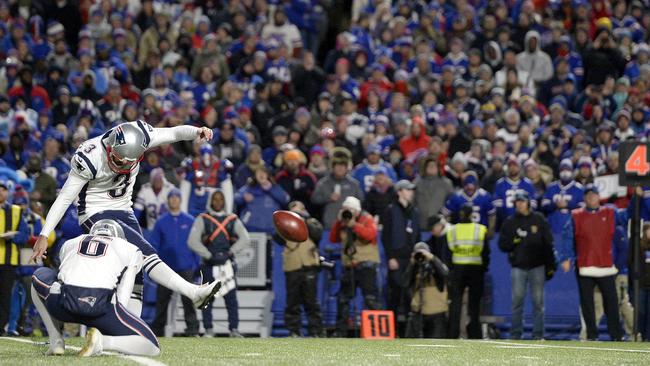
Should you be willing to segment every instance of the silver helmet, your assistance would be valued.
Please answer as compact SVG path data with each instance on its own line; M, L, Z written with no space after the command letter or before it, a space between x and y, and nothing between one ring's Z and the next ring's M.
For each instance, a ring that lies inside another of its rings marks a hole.
M91 228L89 234L92 235L104 236L113 237L117 237L125 240L125 235L123 229L119 223L113 220L107 219L103 219L96 222Z
M117 173L124 174L129 172L138 164L147 148L149 143L149 136L147 135L146 128L142 122L142 128L128 123L124 123L117 126L111 130L108 136L104 138L104 142L108 156L108 164L111 169Z

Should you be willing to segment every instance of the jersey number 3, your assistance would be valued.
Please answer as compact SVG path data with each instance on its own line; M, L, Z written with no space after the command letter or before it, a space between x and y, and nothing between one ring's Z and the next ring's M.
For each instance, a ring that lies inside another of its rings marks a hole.
M108 191L109 196L113 198L119 198L125 195L127 188L130 183L131 173L130 173L116 175L113 181L116 185L115 188Z

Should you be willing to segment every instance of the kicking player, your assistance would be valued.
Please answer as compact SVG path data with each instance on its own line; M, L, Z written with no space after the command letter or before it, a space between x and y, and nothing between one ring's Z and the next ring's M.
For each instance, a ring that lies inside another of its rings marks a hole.
M103 135L88 140L80 145L71 160L72 168L66 181L46 218L46 222L34 247L33 260L45 257L47 246L47 237L55 228L72 202L79 196L78 213L80 226L87 234L95 222L104 219L114 220L124 228L126 240L139 248L145 257L142 268L153 281L191 299L196 307L203 307L212 299L218 290L216 281L207 286L197 286L186 281L160 260L152 246L143 238L141 230L132 208L133 187L139 170L139 164L146 150L162 145L184 140L192 140L198 138L203 141L212 140L213 131L205 127L199 128L187 125L170 128L154 128L145 122L139 120L121 124L108 131ZM137 277L128 308L132 313L140 315L142 307L142 274Z
M58 273L50 268L40 267L32 277L31 293L36 307L48 331L50 343L47 355L62 355L65 351L65 346L58 322L78 323L91 327L88 332L86 345L78 354L85 357L101 354L103 350L110 350L128 354L151 356L160 355L160 346L153 332L140 318L127 310L124 305L128 302L133 286L135 277L143 265L143 257L140 249L124 240L125 236L120 224L104 218L93 225L89 235L83 235L65 242L60 250L61 262Z

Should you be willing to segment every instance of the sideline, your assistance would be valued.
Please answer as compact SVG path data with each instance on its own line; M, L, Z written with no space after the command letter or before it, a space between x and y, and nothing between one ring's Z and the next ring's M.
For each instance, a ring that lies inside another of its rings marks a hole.
M550 349L554 348L559 349L587 350L611 351L618 352L641 353L646 353L650 354L650 350L630 349L608 348L594 347L588 346L584 347L576 346L565 346L546 344L539 344L519 343L504 341L478 340L468 340L469 342L478 343L488 343L497 345L501 345L518 346L512 348L543 348Z
M103 352L103 354L114 356L130 360L142 365L149 366L166 366L166 364L146 357L127 355L111 352ZM26 339L9 337L0 337L0 340L5 340L36 345L41 345L46 344L43 342L37 342ZM80 347L65 345L66 349L70 349L72 350L79 351L82 349ZM52 356L53 360L57 358L57 356Z

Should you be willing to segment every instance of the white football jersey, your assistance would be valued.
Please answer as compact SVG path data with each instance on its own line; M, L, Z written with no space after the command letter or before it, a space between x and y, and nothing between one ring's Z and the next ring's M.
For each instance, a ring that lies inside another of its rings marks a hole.
M114 237L82 235L64 243L60 250L61 263L59 267L58 279L65 284L82 287L93 288L113 289L117 287L119 278L126 266L137 266L136 270L140 271L144 259L142 253L137 247L122 239Z
M78 209L79 223L81 224L94 214L107 210L132 211L132 195L136 177L139 171L139 164L135 165L131 171L123 174L116 173L108 166L108 156L103 139L109 136L111 129L103 135L86 141L80 145L70 161L71 170L65 183L48 213L45 224L40 234L47 237L56 227L72 202L78 199ZM144 121L127 122L140 129L144 134L144 143L146 150L162 145L180 141L196 139L200 130L196 127L187 125L165 128L153 128Z
M170 191L171 191L176 187L172 184L165 180L162 188L158 194L156 195L150 183L146 183L141 187L134 204L134 209L142 211L146 213L147 230L152 230L158 217L167 212L167 197Z
M108 165L108 156L103 141L109 134L110 130L103 135L88 140L80 145L71 160L72 171L88 181L79 194L78 212L79 222L83 223L86 219L99 212L110 210L120 210L127 211L131 210L132 204L133 189L139 169L139 163L128 173L122 174L115 173ZM160 145L177 141L178 137L167 132L172 129L159 128L155 129L145 122L141 121L128 122L141 129L145 134L145 140L147 144L147 149L153 148ZM196 137L193 126L186 135Z

